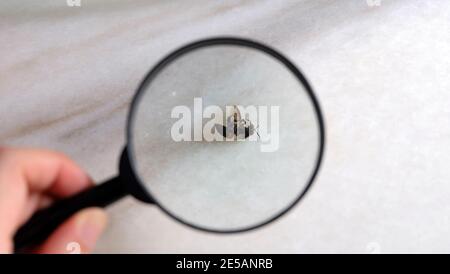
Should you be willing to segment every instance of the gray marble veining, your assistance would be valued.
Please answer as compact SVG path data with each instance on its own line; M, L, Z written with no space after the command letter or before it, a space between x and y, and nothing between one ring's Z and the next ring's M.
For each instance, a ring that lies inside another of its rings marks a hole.
M162 57L183 44L205 37L224 35L241 36L259 40L282 51L300 67L312 84L324 110L327 128L327 147L325 160L318 178L311 192L293 211L275 223L253 232L224 236L195 231L172 220L155 207L143 205L130 198L109 208L111 223L96 252L449 252L450 173L448 166L450 159L450 79L450 2L443 0L382 0L380 6L370 7L365 0L241 1L154 1L82 0L82 7L68 7L65 1L31 1L1 1L0 6L0 142L5 145L36 146L60 150L72 157L98 181L114 176L119 153L124 143L125 117L130 100L143 76Z

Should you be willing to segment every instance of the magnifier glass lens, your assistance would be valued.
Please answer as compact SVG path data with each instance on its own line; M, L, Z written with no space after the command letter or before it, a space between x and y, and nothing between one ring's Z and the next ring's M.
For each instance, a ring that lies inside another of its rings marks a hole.
M192 226L215 231L237 231L260 225L278 216L294 204L308 187L317 167L321 146L321 129L317 111L310 94L296 75L281 61L266 52L248 46L224 44L200 47L180 53L171 57L148 77L142 87L134 108L129 129L129 145L136 174L149 193L164 210L176 218ZM246 121L234 123L235 104L242 118L247 117ZM231 125L231 132L221 132L221 128ZM225 136L224 140L209 140L213 137L219 139ZM216 113L218 109L223 110L222 116ZM232 114L227 116L227 105Z

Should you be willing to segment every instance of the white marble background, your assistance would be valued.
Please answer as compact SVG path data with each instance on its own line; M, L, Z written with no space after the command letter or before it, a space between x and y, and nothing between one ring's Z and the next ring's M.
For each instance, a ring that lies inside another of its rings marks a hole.
M381 0L381 5L371 7L363 0L243 1L154 1L82 0L82 7L68 7L65 0L31 1L0 1L0 143L8 145L38 146L60 150L71 156L99 182L115 173L118 156L123 145L126 110L139 81L152 65L171 50L196 39L220 35L236 35L256 39L278 48L299 65L311 82L323 107L328 131L326 156L319 176L309 195L292 211L277 222L256 231L237 235L215 235L192 230L172 220L155 207L142 204L129 198L109 208L111 223L98 247L97 252L352 252L450 252L450 0Z

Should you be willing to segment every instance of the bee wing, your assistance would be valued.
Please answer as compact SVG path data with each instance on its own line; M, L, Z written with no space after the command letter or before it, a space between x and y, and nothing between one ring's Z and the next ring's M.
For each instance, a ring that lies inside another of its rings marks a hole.
M229 130L226 129L228 128L220 124L215 124L214 126L214 130L217 134L218 133L224 137L227 138L231 137L233 134L234 133Z
M224 126L219 124L215 124L214 127L214 131L224 136Z
M227 127L232 124L237 122L241 120L241 114L238 107L235 105L234 104L231 114L227 117L226 121Z
M241 120L241 114L239 109L236 104L235 106L234 104L234 114L236 115L236 119L234 120L239 121Z

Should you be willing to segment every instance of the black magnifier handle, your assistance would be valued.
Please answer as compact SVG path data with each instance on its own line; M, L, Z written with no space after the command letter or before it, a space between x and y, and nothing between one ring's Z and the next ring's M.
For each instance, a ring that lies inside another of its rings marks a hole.
M14 238L14 247L16 252L20 252L41 242L47 238L58 226L75 213L83 208L92 207L104 207L129 194L125 185L119 175L101 184L86 190L69 198L58 201L48 208L36 212L17 232Z

